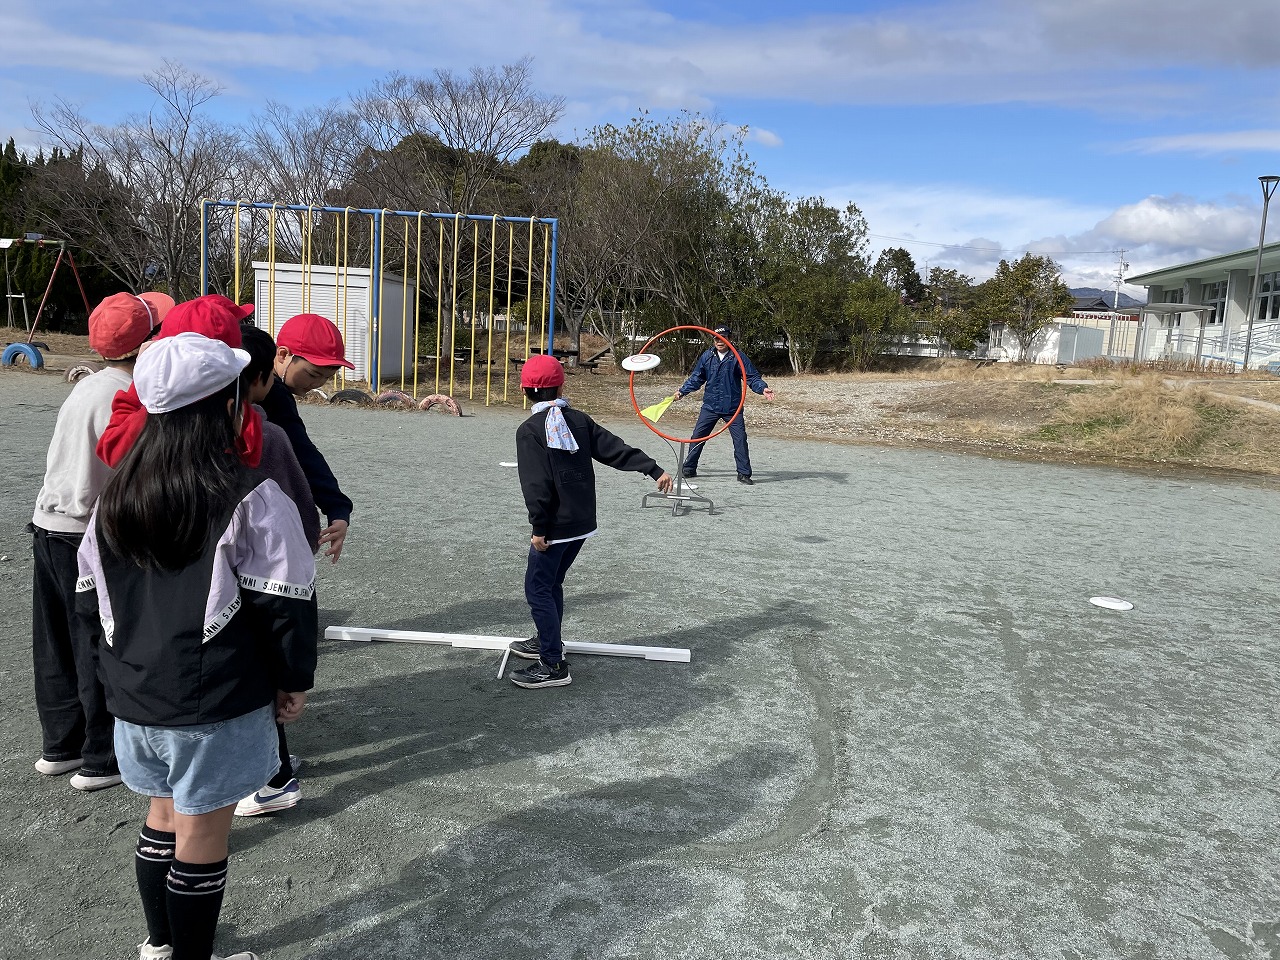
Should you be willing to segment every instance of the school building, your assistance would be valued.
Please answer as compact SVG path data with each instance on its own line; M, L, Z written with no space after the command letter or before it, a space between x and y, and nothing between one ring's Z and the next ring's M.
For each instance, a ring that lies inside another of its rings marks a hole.
M1260 287L1256 304L1250 305L1257 257L1257 247L1164 268L1129 278L1130 283L1147 287L1147 305L1140 309L1134 357L1143 360L1164 359L1219 362L1238 367L1243 365L1247 338L1249 342L1249 368L1280 370L1280 241L1263 247ZM1252 334L1249 338L1249 313L1253 313Z

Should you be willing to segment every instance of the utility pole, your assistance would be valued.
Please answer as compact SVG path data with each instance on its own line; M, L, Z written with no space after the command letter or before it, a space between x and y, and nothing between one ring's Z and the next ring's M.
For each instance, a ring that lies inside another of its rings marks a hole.
M1118 268L1116 276L1113 303L1113 313L1107 351L1107 355L1112 355L1119 316L1118 307L1118 300L1125 273L1129 266L1128 262L1124 258L1126 249L1120 249L1116 251L1118 259Z

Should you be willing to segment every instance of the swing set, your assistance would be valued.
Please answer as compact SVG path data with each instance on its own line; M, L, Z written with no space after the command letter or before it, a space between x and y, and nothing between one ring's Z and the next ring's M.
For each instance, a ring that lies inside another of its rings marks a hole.
M40 234L28 233L22 239L0 238L0 247L4 252L6 312L8 330L15 327L15 301L21 301L22 316L26 334L26 341L8 343L0 356L0 365L13 366L19 358L24 359L32 369L42 368L44 360L39 347L49 348L45 344L34 341L34 337L60 267L65 259L75 277L87 315L92 312L72 253L66 240L49 240ZM33 243L39 249L56 248L58 253L45 290L37 310L34 320L30 319L25 292L14 292L10 249Z

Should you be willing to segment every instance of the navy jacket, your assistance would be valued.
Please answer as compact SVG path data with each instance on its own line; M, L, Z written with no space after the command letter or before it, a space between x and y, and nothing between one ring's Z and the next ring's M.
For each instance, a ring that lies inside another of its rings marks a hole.
M575 453L548 447L546 440L547 409L533 414L521 424L516 433L518 472L533 534L552 540L569 539L590 533L597 529L594 460L616 469L643 473L656 480L665 472L645 453L624 443L621 439L597 424L588 415L567 406L561 412L579 447Z
M337 520L349 521L353 510L352 501L343 494L334 475L323 456L308 436L305 425L299 414L294 396L278 378L261 404L269 421L285 431L310 486L314 501L331 523Z
M686 395L706 385L702 406L716 413L730 415L736 411L742 396L742 377L736 357L732 351L726 352L722 360L714 348L707 348L700 357L689 377L680 388L680 394ZM753 393L762 394L767 385L748 357L743 356L747 382Z

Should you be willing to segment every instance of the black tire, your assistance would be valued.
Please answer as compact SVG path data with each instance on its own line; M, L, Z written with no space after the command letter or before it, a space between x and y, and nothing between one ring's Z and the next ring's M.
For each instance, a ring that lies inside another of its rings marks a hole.
M373 405L375 399L365 391L357 389L345 389L338 391L329 398L329 404L349 404L363 406Z

